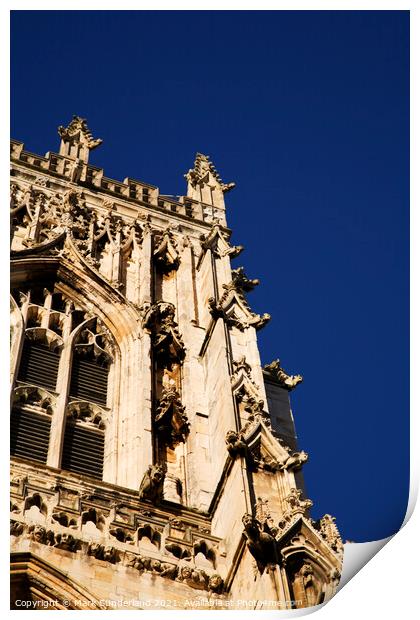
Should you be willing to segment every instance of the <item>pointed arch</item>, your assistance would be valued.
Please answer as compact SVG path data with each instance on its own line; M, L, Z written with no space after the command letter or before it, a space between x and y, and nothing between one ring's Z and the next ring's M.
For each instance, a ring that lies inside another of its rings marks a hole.
M104 609L97 598L81 584L53 565L30 552L11 553L11 571L10 608L15 610L24 609L56 609L61 610Z

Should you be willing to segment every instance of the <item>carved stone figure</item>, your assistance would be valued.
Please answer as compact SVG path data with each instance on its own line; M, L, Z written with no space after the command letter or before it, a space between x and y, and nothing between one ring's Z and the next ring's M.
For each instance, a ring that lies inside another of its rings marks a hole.
M265 365L263 369L267 372L274 381L279 384L287 390L291 390L304 380L301 375L288 375L280 365L280 360L278 359L269 364Z
M55 545L56 539L53 531L48 530L44 527L40 525L35 524L28 527L28 537L35 542L42 544L49 545Z
M156 410L154 421L157 431L161 436L163 440L171 444L175 444L181 441L185 441L186 436L189 430L189 423L187 415L185 413L185 407L182 405L178 391L172 385L164 388Z
M244 456L244 457L248 455L248 447L241 434L231 430L227 432L225 441L229 455L234 459L238 456Z
M103 545L96 542L91 542L88 544L87 551L87 555L89 555L95 557L96 559L103 560L104 552L104 547Z
M59 533L55 535L55 540L54 547L65 550L74 552L78 549L80 545L80 541L72 536L71 534L63 533Z
M170 579L175 579L177 574L178 569L177 565L164 562L162 562L160 568L160 575L164 577L166 577Z
M259 571L262 573L267 565L275 564L278 563L276 544L274 537L270 534L263 531L260 522L250 514L246 513L243 517L242 520L244 527L244 533L247 539L247 546L250 552L256 561Z
M165 473L163 466L159 465L150 465L148 469L145 473L141 482L139 492L139 496L140 500L149 500L154 503L158 503L161 499L163 494L163 488Z
M19 523L21 522L11 521L10 524L10 535L16 537L21 536L24 531L25 527L25 524Z
M308 454L303 451L298 452L294 452L282 463L280 468L284 470L296 471L299 470L308 459Z
M216 574L214 574L209 577L208 584L208 589L213 592L218 594L222 591L223 587L223 580L220 575Z

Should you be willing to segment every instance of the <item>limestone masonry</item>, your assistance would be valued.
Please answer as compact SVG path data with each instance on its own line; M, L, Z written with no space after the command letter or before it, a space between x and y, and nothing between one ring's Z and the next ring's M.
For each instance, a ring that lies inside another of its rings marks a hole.
M225 195L235 184L224 183L208 157L199 153L186 176L187 195L176 198L161 195L157 187L127 177L122 183L105 177L102 170L89 164L89 152L102 142L93 138L84 119L75 116L68 127L59 127L60 153L30 154L21 142L11 142L11 243L12 265L11 328L11 552L12 608L105 609L283 609L316 605L333 596L340 578L343 546L334 518L327 514L317 522L308 516L312 502L305 497L301 468L308 457L297 445L288 393L303 380L284 371L278 360L262 368L255 334L271 317L252 312L245 295L259 282L246 276L242 267L232 269L231 262L244 248L230 244L225 211Z

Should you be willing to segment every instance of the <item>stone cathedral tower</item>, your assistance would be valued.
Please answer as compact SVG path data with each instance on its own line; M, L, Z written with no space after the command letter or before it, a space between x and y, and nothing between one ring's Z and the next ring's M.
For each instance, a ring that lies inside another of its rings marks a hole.
M288 394L302 379L287 374L276 361L262 368L255 334L271 317L254 313L245 296L259 281L246 278L243 268L232 269L231 261L243 248L230 244L225 212L225 195L235 184L224 183L208 157L199 153L187 175L187 195L175 198L161 195L157 187L127 177L122 183L104 176L103 170L89 164L89 152L102 142L93 138L84 120L75 116L68 127L59 127L60 151L41 156L25 151L23 143L11 141L11 221L12 283L11 308L11 541L12 608L105 609L109 608L262 609L307 607L331 598L339 581L343 544L330 514L315 522L308 514L312 502L304 496L301 468L308 456L297 448Z

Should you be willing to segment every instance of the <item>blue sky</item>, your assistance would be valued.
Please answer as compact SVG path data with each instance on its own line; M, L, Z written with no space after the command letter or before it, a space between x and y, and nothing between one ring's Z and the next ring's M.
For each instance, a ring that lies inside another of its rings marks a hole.
M11 41L12 137L24 141L28 150L38 153L58 150L57 125L68 123L73 113L86 117L93 133L105 141L90 157L111 179L136 178L159 186L163 194L184 194L184 173L192 164L196 150L210 155L224 180L237 182L237 188L227 196L228 223L233 230L232 241L247 248L234 263L262 283L248 297L253 310L272 314L272 321L258 334L263 364L279 357L287 371L304 374L304 382L292 394L292 405L301 446L311 457L304 469L308 496L315 502L313 517L333 513L345 538L359 542L382 538L396 532L404 517L408 495L409 469L409 12L400 11L199 11L34 11L13 11Z

